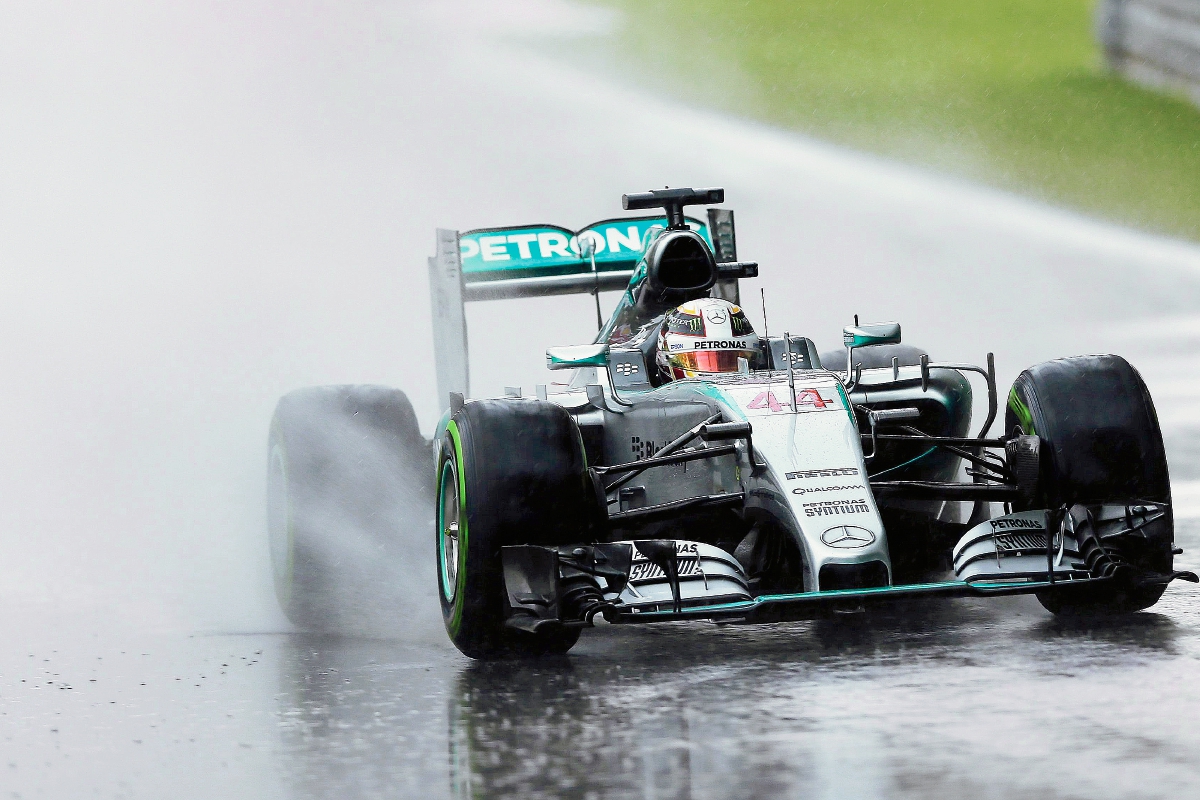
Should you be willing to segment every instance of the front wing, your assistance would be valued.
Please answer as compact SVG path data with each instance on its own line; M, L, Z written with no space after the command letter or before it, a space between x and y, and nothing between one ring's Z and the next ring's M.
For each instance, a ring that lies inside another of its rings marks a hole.
M1113 504L1074 508L1052 524L1052 515L1045 511L1015 513L989 520L969 530L952 550L957 580L938 582L751 596L750 582L735 558L711 545L680 540L645 540L553 547L523 545L501 548L510 627L530 631L557 626L589 626L598 614L611 623L624 624L703 619L763 623L808 618L834 611L883 605L894 601L940 597L992 597L1025 594L1071 594L1108 584L1165 584L1176 578L1197 582L1193 572L1151 573L1135 569L1120 558L1120 543L1133 538L1151 540L1170 533L1170 513L1166 506L1150 503L1133 505Z

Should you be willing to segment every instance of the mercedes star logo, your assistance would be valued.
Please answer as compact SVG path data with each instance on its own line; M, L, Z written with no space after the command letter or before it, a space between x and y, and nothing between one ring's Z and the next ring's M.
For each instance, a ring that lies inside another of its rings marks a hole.
M719 308L708 310L707 317L710 322L714 324L722 324L727 321L727 316L724 310Z
M875 542L876 536L873 532L857 526L843 525L828 529L820 537L822 542L828 546L836 548L846 549L863 548Z

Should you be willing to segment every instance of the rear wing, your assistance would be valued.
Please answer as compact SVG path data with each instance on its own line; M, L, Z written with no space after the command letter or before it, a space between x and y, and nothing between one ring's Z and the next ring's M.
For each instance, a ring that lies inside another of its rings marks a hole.
M542 225L460 231L437 229L437 253L429 259L429 270L438 397L443 408L448 405L451 392L469 396L469 373L465 303L475 301L623 290L628 286L651 230L665 227L663 215L602 220L575 232L558 226ZM737 261L733 214L729 209L707 209L707 222L687 217L688 226L702 235L711 246L718 263ZM737 302L737 280L719 280L713 294ZM595 259L581 255L580 239L590 240Z

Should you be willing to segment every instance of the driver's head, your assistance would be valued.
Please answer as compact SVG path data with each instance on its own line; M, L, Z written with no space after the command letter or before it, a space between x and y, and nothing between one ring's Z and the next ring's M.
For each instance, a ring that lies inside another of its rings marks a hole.
M758 352L758 337L740 307L724 300L708 298L688 302L667 313L662 323L658 340L657 363L661 376L667 381L715 373L732 373L748 371Z

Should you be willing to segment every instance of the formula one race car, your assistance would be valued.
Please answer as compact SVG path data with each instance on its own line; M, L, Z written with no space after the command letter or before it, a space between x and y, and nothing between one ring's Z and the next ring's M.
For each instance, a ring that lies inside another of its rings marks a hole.
M376 386L304 389L282 398L272 425L270 463L270 532L280 601L297 624L310 625L331 612L321 590L338 566L319 543L331 515L375 516L381 539L396 538L378 480L395 461L416 469L434 451L437 587L447 632L459 650L475 659L566 652L597 619L623 624L696 619L759 623L793 619L907 598L1033 594L1053 613L1126 613L1152 606L1173 578L1198 579L1173 570L1173 521L1166 458L1153 403L1139 373L1118 355L1075 357L1043 363L1022 372L1008 395L1002 434L988 438L999 408L992 354L984 367L932 362L925 352L902 343L899 324L855 324L843 330L844 351L822 356L807 337L757 335L739 305L739 279L757 277L758 265L737 260L732 211L709 208L706 221L685 216L684 206L722 203L722 189L673 189L624 196L625 210L662 208L664 215L606 220L577 232L549 226L438 233L438 253L430 262L439 392L449 405L430 444L422 440L405 396ZM621 289L625 292L593 343L547 350L548 369L573 371L568 382L496 399L467 400L465 301ZM975 436L970 435L973 372L986 384L989 414ZM361 415L366 427L317 430L318 408L341 409L343 424ZM380 446L374 459L355 455L364 442Z

